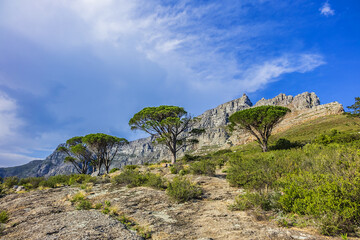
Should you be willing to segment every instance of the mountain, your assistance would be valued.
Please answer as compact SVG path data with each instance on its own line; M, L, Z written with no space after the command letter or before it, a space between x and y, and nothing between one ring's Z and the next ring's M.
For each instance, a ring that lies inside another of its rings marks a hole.
M206 111L199 116L200 121L194 128L203 128L207 131L198 138L199 142L198 144L183 149L179 154L180 157L186 152L190 152L193 154L200 154L208 151L226 148L235 145L243 144L253 140L252 136L243 131L239 131L231 136L225 131L229 116L237 111L253 107L252 103L245 93L241 98L236 99L220 105L215 108ZM343 106L337 102L330 103L321 105L319 99L315 93L305 92L295 96L281 94L271 99L261 99L253 106L270 105L276 105L289 107L292 111L274 130L274 133L283 131L291 127L316 118L328 115L344 113ZM162 145L154 145L152 137L135 140L126 145L121 147L111 167L120 167L130 164L142 164L148 162L157 162L166 159L171 159L171 153ZM71 164L64 164L65 154L55 151L43 161L34 161L25 165L9 168L0 168L0 176L3 177L15 175L20 177L35 176L50 176L60 174L68 174L76 171Z

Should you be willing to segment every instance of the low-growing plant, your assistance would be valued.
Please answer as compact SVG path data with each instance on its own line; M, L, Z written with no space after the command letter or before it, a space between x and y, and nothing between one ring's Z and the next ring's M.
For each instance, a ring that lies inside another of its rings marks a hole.
M123 172L116 176L112 179L113 184L117 185L121 184L125 184L129 187L147 186L150 187L157 189L164 189L166 188L165 181L161 176L151 173L146 173L144 174L136 170L132 170L126 169Z
M12 188L14 186L19 184L19 179L18 177L10 176L12 177L7 177L4 179L4 183L3 183L6 188Z
M72 195L72 198L70 200L70 202L74 203L79 202L85 200L85 194L81 192L76 193L73 197Z
M9 218L7 211L4 210L0 212L0 223L7 223L7 222Z
M198 186L187 179L182 177L175 177L172 182L169 182L166 192L172 199L179 203L185 202L195 198L199 198L202 194L202 189Z
M105 200L104 204L106 205L104 206L110 207L111 206L111 202L107 200Z
M236 198L234 203L230 205L229 204L229 209L232 210L239 210L243 211L245 210L257 208L261 208L263 210L267 211L278 208L278 206L277 202L280 195L281 194L273 192L269 193L249 192L240 195Z
M292 142L287 139L283 138L281 138L277 140L274 145L272 145L268 148L271 150L285 150L293 148L295 148L303 146L301 143L296 142Z
M136 165L125 165L124 168L126 170L134 170L140 166Z
M38 188L40 183L41 182L45 180L45 178L43 177L27 177L29 178L24 178L20 179L19 184L20 185L24 186L27 190L34 189Z
M113 173L119 171L121 169L117 168L112 168L109 172L109 173Z
M77 210L88 210L92 209L92 205L90 201L86 200L82 200L80 201L79 201L76 207Z
M104 207L102 211L102 213L107 214L111 213L110 212L110 211L109 207Z
M103 205L102 203L96 203L94 208L98 210L102 209Z
M180 171L184 169L184 166L180 163L179 162L174 164L170 167L170 172L173 174L178 174L179 172Z
M215 174L216 166L214 162L209 160L202 160L200 161L194 162L190 164L190 172L193 174L203 175L214 176Z

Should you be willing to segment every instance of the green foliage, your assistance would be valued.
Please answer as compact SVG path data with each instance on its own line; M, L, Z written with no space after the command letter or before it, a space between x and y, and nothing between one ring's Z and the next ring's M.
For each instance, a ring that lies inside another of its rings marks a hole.
M92 205L91 202L90 202L87 200L83 200L79 202L78 203L76 207L77 210L88 210L92 209Z
M75 194L70 200L71 203L74 203L79 202L85 200L85 195L81 192L79 192Z
M310 215L316 218L320 221L321 231L323 234L330 235L349 232L354 232L359 223L358 220L360 216L360 173L350 176L341 176L329 174L303 172L300 174L291 174L279 180L282 190L284 194L280 197L279 202L283 210L287 212L293 212L302 215Z
M91 183L96 183L97 179L96 177L93 177L89 175L83 174L74 174L69 176L68 185L82 184Z
M168 187L166 191L167 195L174 200L179 203L185 202L195 198L199 198L202 194L202 189L198 186L195 184L191 183L188 179L181 177L175 177L172 182L169 182Z
M20 179L19 184L20 185L24 186L27 190L34 189L38 188L40 183L41 182L45 180L45 178L43 177L27 177L29 178L24 178Z
M117 168L112 168L109 172L109 173L113 173L119 171L121 169Z
M229 206L230 211L231 210L240 210L242 211L255 208L260 208L263 210L267 211L278 208L278 205L277 200L279 199L280 195L279 193L265 193L267 194L255 192L251 193L252 192L247 192L245 193L240 195L236 198L234 203Z
M140 166L136 165L125 165L124 168L126 170L134 170Z
M145 239L151 239L152 235L151 231L148 230L143 227L142 227L138 224L132 219L124 214L122 214L116 219L119 221L127 227L127 228L137 232L139 235Z
M19 178L18 177L10 176L12 177L7 177L4 179L4 183L3 183L6 188L11 188L16 185L18 185L19 181Z
M291 109L279 106L260 106L239 111L231 115L229 118L230 123L229 128L232 132L236 126L247 131L254 136L264 152L268 151L267 150L268 140L271 135L273 129Z
M99 210L103 208L103 204L102 203L98 203L94 205L96 206L94 208L97 210Z
M351 113L352 115L356 116L360 116L360 97L355 97L355 103L352 105L347 107L347 108L352 110Z
M296 142L292 142L284 138L280 138L275 142L276 143L268 148L271 150L286 150L292 148L300 147L304 145L303 144Z
M177 163L173 164L170 168L170 172L173 174L177 174L182 170L184 170L184 166L180 163Z
M173 163L177 162L176 161L176 153L182 148L188 144L193 143L195 139L191 139L191 141L187 141L194 135L200 135L203 131L199 129L193 129L187 134L183 134L186 132L192 127L196 119L194 119L190 116L187 113L182 107L162 105L158 107L147 107L143 109L137 113L130 119L129 124L132 130L141 130L146 132L155 137L158 143L166 145L169 149L173 155Z
M165 180L161 178L162 177L152 173L148 173L144 174L136 170L128 169L124 169L124 171L118 175L114 177L113 177L112 181L114 185L126 184L128 188L129 187L133 187L146 186L151 187L157 189L165 189Z
M89 134L83 137L82 140L90 151L93 152L96 157L97 167L100 174L101 166L104 165L107 173L109 173L109 169L112 162L118 150L120 145L128 144L128 141L124 138L120 138L113 136L101 133L97 133L95 134Z
M0 212L0 223L7 223L7 222L9 218L7 211L4 210Z
M193 155L185 154L185 156L180 160L184 162L189 162L198 160L200 157L201 156Z
M316 143L326 145L332 143L347 143L355 141L360 140L360 134L358 133L343 133L335 129L333 129L327 134L321 134L315 138L313 142Z
M204 175L213 176L215 175L216 165L213 161L207 160L202 160L200 161L194 162L190 164L190 172L193 174Z

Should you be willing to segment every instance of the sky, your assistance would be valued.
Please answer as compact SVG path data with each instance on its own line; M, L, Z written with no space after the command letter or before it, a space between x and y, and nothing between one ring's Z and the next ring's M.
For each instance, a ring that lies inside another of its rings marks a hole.
M227 0L199 1L141 0L35 0L0 0L0 167L21 165L35 159L44 159L61 143L72 137L100 132L132 140L147 136L140 132L132 132L127 122L135 113L148 106L171 105L181 106L194 116L223 103L239 97L246 93L254 103L263 97L270 98L282 93L294 96L306 91L315 92L323 103L338 101L346 107L354 103L354 98L360 95L360 0L286 0Z

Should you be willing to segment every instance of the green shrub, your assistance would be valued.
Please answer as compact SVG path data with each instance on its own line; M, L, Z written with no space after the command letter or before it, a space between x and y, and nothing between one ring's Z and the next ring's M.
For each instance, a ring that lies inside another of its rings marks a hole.
M110 207L111 206L111 202L107 200L106 199L104 203L106 207Z
M292 174L279 180L279 184L282 188L284 194L280 197L279 202L282 209L286 212L293 212L302 215L309 215L320 221L321 230L323 234L331 235L349 232L354 232L359 223L358 220L360 216L360 174L358 173L353 176L337 176L332 174L328 174L305 172L297 174Z
M104 206L103 205L102 203L98 203L95 205L95 209L99 210L100 209Z
M107 214L111 213L110 212L110 211L109 207L104 207L104 210L103 208L102 213Z
M253 193L247 192L244 194L239 195L235 200L235 203L229 206L230 211L231 210L240 210L242 211L259 207L263 210L267 211L278 208L278 204L277 202L281 194L277 193L273 193L275 192L264 194L266 193L261 193L255 192Z
M182 158L181 159L182 162L189 162L198 160L202 157L195 155L184 154L186 155Z
M20 179L19 184L20 185L24 186L27 190L34 189L38 188L40 183L41 182L45 180L45 178L43 177L27 177L29 178L24 178Z
M1 211L0 214L0 223L7 223L8 219L9 219L7 211Z
M81 192L79 192L75 194L70 200L70 202L75 203L75 202L79 202L85 200L85 195Z
M284 138L281 138L277 140L275 144L269 147L270 150L285 150L289 149L303 146L303 145L297 142L292 142Z
M200 187L195 184L191 183L190 180L186 179L182 177L175 177L172 182L169 182L166 192L172 199L179 203L185 202L195 198L199 198L202 194L202 190Z
M83 174L74 174L69 176L68 185L82 184L91 183L96 183L97 179L96 177L92 177L91 175Z
M118 184L116 185L125 184L129 187L136 187L144 185L146 181L146 177L138 171L130 169L124 169L124 171L119 174L112 179L113 184ZM132 165L127 165L130 166Z
M109 172L109 173L113 173L119 171L119 168L112 168Z
M165 180L160 176L152 173L149 173L143 174L138 171L134 170L125 169L123 172L113 178L112 181L115 185L125 184L129 187L147 186L150 187L158 189L162 189L166 188L165 184Z
M40 182L39 185L39 186L53 188L61 186L68 185L69 180L71 176L69 175L55 175L57 176L52 176L50 177L46 180Z
M152 188L159 189L165 189L166 187L166 181L159 175L151 173L148 173L145 175L147 180L145 181L144 185Z
M128 170L134 170L140 166L136 165L127 165L123 167L125 168L123 169Z
M86 200L82 200L80 201L79 201L76 207L77 210L88 210L92 209L92 205L90 201Z
M184 169L183 165L180 163L177 163L173 164L170 168L170 172L173 174L177 174L182 170Z
M14 176L10 176L12 177L6 177L4 180L4 186L7 188L11 188L16 185L18 185L19 181L19 178Z
M209 160L203 160L195 162L191 164L190 165L190 172L193 174L203 175L214 176L215 174L216 167L215 163Z

